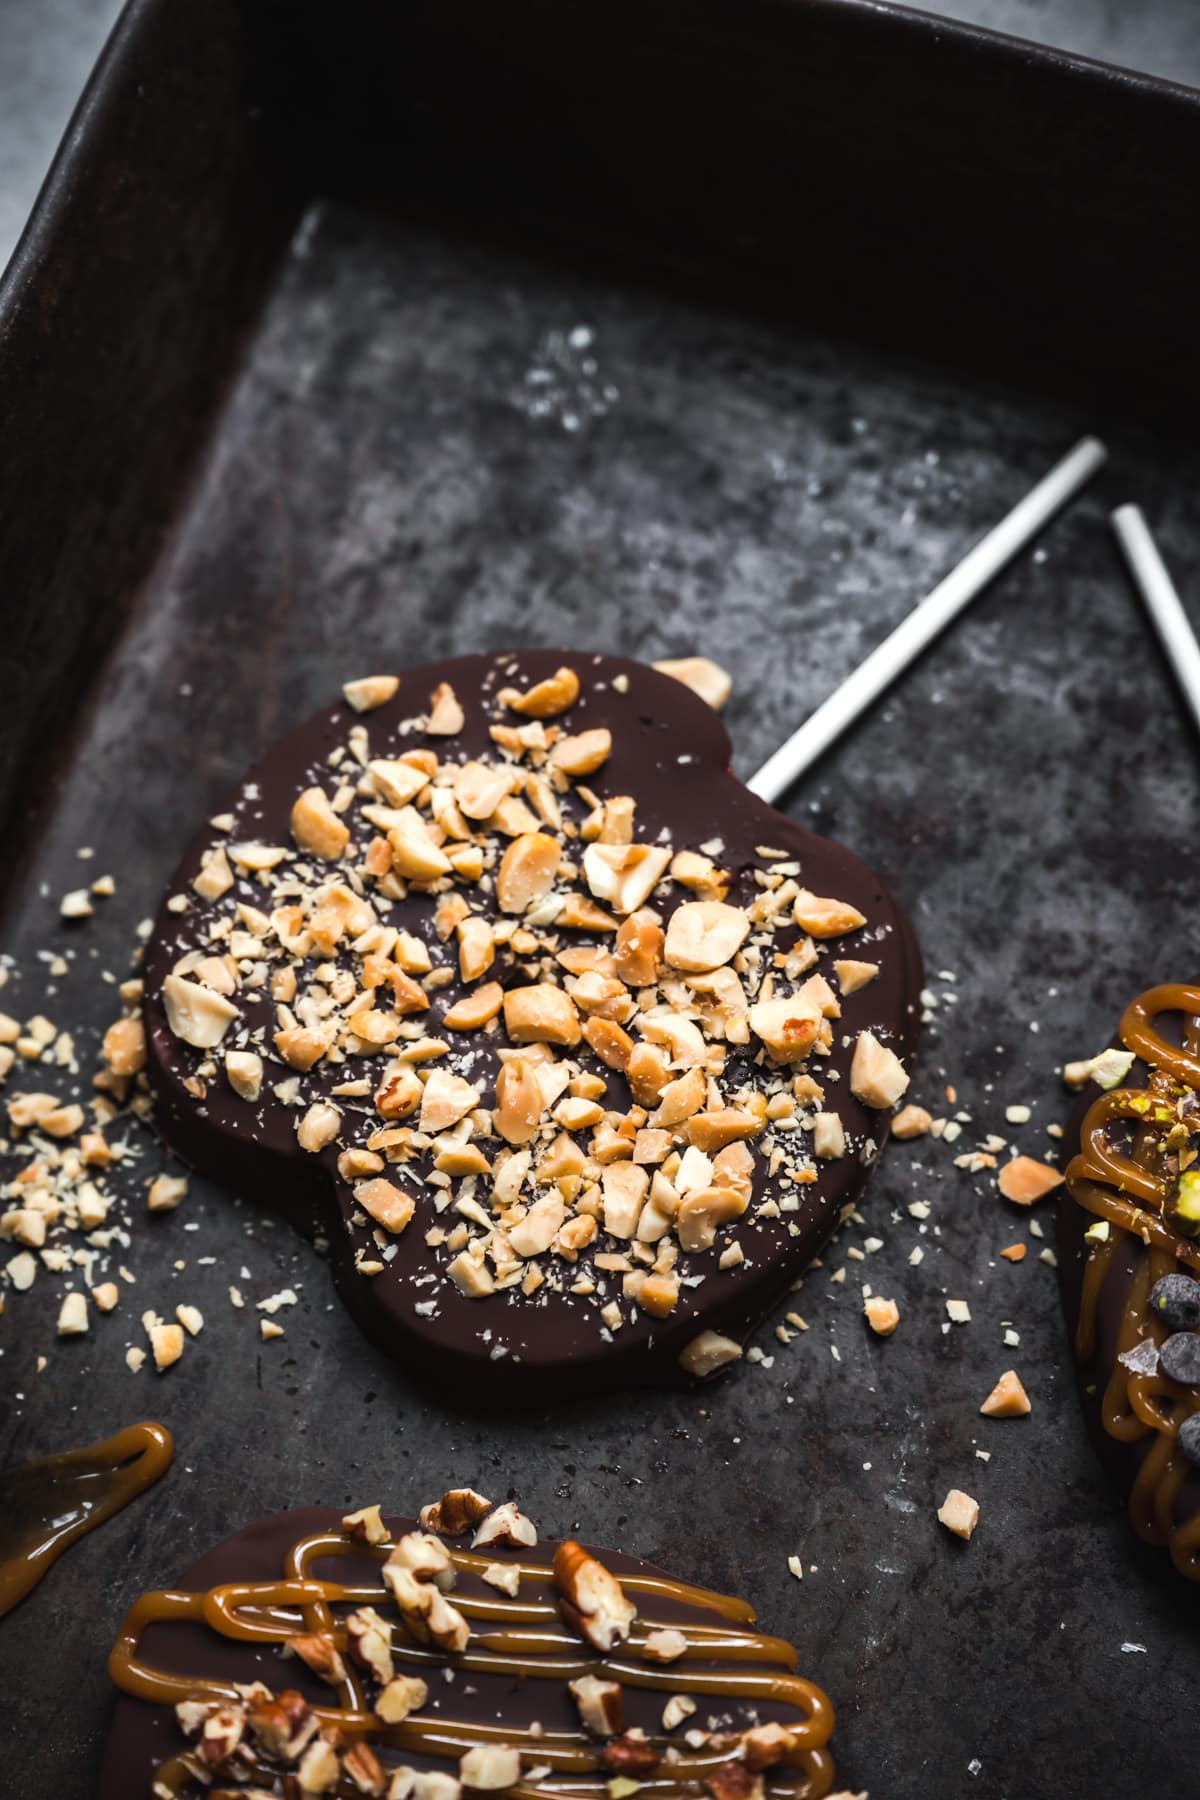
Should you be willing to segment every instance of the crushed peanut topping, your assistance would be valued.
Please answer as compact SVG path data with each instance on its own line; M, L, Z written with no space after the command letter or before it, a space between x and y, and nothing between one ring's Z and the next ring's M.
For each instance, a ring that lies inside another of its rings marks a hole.
M483 683L489 746L462 747L469 698L443 682L432 694L412 693L409 716L367 716L395 697L395 677L348 684L345 740L298 776L286 822L264 820L257 791L222 819L170 938L177 955L157 994L177 1046L176 1070L195 1099L256 1122L264 1105L289 1107L299 1148L338 1174L359 1272L375 1279L405 1244L422 1247L417 1311L429 1315L456 1293L489 1308L562 1300L592 1311L605 1338L641 1314L665 1320L717 1269L753 1264L755 1234L797 1212L823 1167L876 1153L851 1099L890 1109L908 1085L899 1057L869 1029L877 963L847 957L869 919L850 902L804 888L799 863L765 845L738 869L721 864L722 839L690 844L639 836L636 799L608 780L621 734L594 725L585 663L524 686L511 658ZM691 1372L709 1372L737 1352L701 1333L681 1359ZM857 1045L850 1081L819 1078L836 1030Z

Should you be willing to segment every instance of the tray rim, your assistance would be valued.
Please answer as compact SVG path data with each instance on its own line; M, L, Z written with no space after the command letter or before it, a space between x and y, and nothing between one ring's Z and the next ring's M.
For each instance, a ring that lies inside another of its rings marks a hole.
M8 263L0 273L0 355L15 317L36 282L56 228L71 204L76 178L91 154L107 110L117 103L116 92L146 17L170 4L170 0L126 0L78 98ZM755 0L764 13L802 5L809 13L894 24L934 44L944 39L989 57L1016 59L1028 67L1138 95L1190 111L1200 120L1200 88L984 26L886 0Z

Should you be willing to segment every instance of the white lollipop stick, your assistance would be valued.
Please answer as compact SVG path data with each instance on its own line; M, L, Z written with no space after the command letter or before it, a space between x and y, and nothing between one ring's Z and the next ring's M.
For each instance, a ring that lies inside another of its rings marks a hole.
M773 803L1050 521L1106 460L1107 450L1099 440L1086 436L995 526L768 760L748 782L751 791Z
M1200 649L1174 584L1157 548L1141 510L1130 503L1119 508L1111 514L1112 527L1198 729L1200 725Z

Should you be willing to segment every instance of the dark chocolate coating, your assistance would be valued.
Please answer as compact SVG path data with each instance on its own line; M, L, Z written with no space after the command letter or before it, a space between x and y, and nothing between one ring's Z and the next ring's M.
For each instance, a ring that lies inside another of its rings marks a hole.
M274 1691L295 1687L314 1705L332 1705L331 1692L296 1658L282 1658L276 1646L234 1641L192 1621L151 1624L141 1638L139 1658L169 1673L247 1683L260 1680ZM510 1673L474 1671L449 1685L431 1678L424 1716L516 1727L540 1720L548 1732L579 1732L579 1717L564 1680L514 1678ZM342 1513L324 1507L280 1513L244 1528L192 1564L172 1586L173 1591L200 1592L224 1583L281 1580L288 1550L303 1537L340 1530ZM187 1747L171 1705L147 1702L124 1693L117 1697L95 1800L148 1800L155 1768ZM699 1702L698 1725L710 1711L721 1716L723 1730L742 1730L768 1716L787 1725L804 1715L784 1702L716 1694ZM641 1600L639 1610L663 1625L722 1625L722 1616L664 1593ZM623 1689L626 1726L659 1733L664 1693L628 1686ZM313 1573L347 1583L359 1580L381 1586L381 1605L387 1606L376 1560L345 1558L314 1566ZM618 1580L640 1573L668 1581L680 1579L625 1553L591 1549ZM544 1541L533 1550L489 1548L488 1556L496 1561L552 1563L556 1544ZM496 1593L473 1574L461 1572L450 1600L461 1594L496 1599ZM688 1660L689 1676L731 1668L729 1662ZM393 1538L421 1527L413 1519L385 1517ZM402 1760L417 1767L446 1767L446 1762L407 1750ZM756 1662L762 1672L791 1672L793 1662Z
M250 1107L217 1079L199 1104L182 1087L196 1055L172 1036L158 995L177 957L194 946L192 921L203 914L159 911L145 959L148 1068L160 1130L173 1150L198 1169L277 1209L306 1236L326 1238L336 1290L368 1337L430 1380L474 1392L499 1391L510 1401L683 1380L676 1359L696 1333L708 1327L742 1341L820 1249L846 1208L857 1204L872 1160L856 1153L868 1137L881 1146L889 1115L864 1108L850 1096L848 1075L856 1031L869 1027L910 1064L917 1038L921 959L909 924L880 881L850 852L805 830L750 793L730 772L730 741L717 715L681 683L632 660L542 650L466 657L406 672L394 699L363 717L374 756L426 743L455 760L495 753L487 729L498 717L488 698L506 684L528 687L567 663L580 675L580 699L559 722L571 732L607 725L613 738L611 758L587 783L598 793L636 796L636 839L653 843L664 829L679 849L722 837L721 863L736 873L730 901L754 897L747 871L758 845L775 846L800 862L803 885L854 904L867 918L866 927L837 939L833 955L878 961L879 976L844 1003L831 1055L813 1064L821 1081L838 1072L837 1100L851 1148L845 1159L819 1164L819 1176L789 1218L740 1222L735 1231L747 1261L725 1272L716 1267L726 1236L711 1251L689 1258L686 1272L706 1275L664 1321L642 1314L605 1343L593 1307L573 1296L465 1298L448 1282L427 1284L434 1261L422 1238L432 1218L419 1209L383 1274L364 1278L354 1268L354 1251L373 1244L369 1232L349 1225L353 1197L336 1172L337 1145L313 1157L298 1150L293 1113L275 1100L270 1086L287 1068L269 1064L261 1100ZM326 757L357 719L344 703L318 714L278 743L217 809L237 813L231 837L288 845L292 800L311 781L331 782ZM450 681L466 714L464 729L453 739L392 738L400 722L424 711L434 686ZM189 894L204 851L215 839L211 828L195 838L167 892ZM387 921L430 938L429 903L422 898L393 905ZM304 1082L314 1099L351 1070L319 1067ZM246 1020L269 1023L274 1012L268 999L241 997ZM624 1081L610 1079L610 1104L628 1105ZM437 1314L423 1319L412 1307L437 1292ZM766 1193L765 1169L758 1168L751 1210ZM448 1006L462 992L457 976L441 996ZM261 904L262 889L245 882L238 893ZM473 1073L495 1073L488 1049Z
M1090 1251L1084 1235L1094 1216L1077 1203L1065 1186L1060 1190L1056 1218L1056 1244L1060 1289L1081 1405L1088 1433L1104 1467L1122 1495L1128 1500L1139 1470L1153 1443L1153 1433L1126 1444L1105 1432L1101 1414L1103 1395L1116 1364L1120 1326L1130 1286L1147 1259L1147 1249L1141 1241L1124 1231L1100 1291L1096 1310L1095 1351L1083 1361L1076 1352L1084 1271ZM1079 1150L1081 1125L1099 1090L1090 1087L1074 1106L1064 1128L1062 1151L1064 1168ZM1181 1523L1200 1514L1200 1474L1199 1470L1184 1481L1175 1501L1174 1518ZM1148 1071L1143 1063L1135 1062L1122 1086L1144 1087Z

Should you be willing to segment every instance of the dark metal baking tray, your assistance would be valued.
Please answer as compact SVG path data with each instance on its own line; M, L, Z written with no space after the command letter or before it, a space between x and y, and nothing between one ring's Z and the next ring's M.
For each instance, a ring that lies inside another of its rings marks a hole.
M1030 1150L1061 1107L1056 1065L1102 1044L1133 991L1192 971L1200 823L1194 741L1105 534L1106 507L1135 496L1186 587L1197 571L1194 314L1200 101L1194 94L887 7L837 0L491 0L325 6L133 0L98 70L0 295L0 542L5 648L0 740L9 1011L45 1010L77 1029L85 1063L111 1013L106 986L193 825L236 771L351 674L520 641L718 657L736 676L728 724L747 773L1084 426L1110 438L1113 463L1096 486L794 794L791 807L871 860L913 912L937 996L917 1091L936 1105L948 1080L971 1117L958 1148L1003 1125L1006 1102L1031 1104ZM127 1602L250 1517L290 1504L374 1500L407 1509L447 1478L519 1494L548 1531L575 1527L753 1600L836 1698L843 1778L879 1800L961 1794L984 1800L1194 1793L1195 1598L1130 1537L1082 1434L1050 1268L995 1260L1023 1225L941 1145L894 1146L867 1207L884 1249L802 1294L809 1332L705 1395L632 1395L507 1421L444 1408L360 1341L313 1254L253 1205L198 1182L185 1211L137 1234L138 1305L200 1304L206 1331L168 1377L130 1376L121 1358L133 1321L56 1344L51 1307L14 1297L1 1321L0 1458L8 1464L155 1414L178 1434L178 1463L161 1487L64 1559L0 1632L0 1686L11 1722L0 1788L37 1800L87 1796L108 1708L104 1655ZM224 1296L244 1264L251 1301L290 1281L302 1295L283 1342L264 1346ZM81 843L117 876L118 894L81 930L61 926L53 898L78 882ZM993 1427L975 1409L1010 1362L1034 1395L1030 1420ZM983 1521L969 1547L947 1539L933 1511L951 1484L979 1495ZM899 1297L904 1323L886 1345L863 1335L861 1279ZM42 950L74 952L49 1001ZM944 1296L969 1300L973 1324L944 1330ZM903 1209L917 1196L934 1207L925 1235Z

